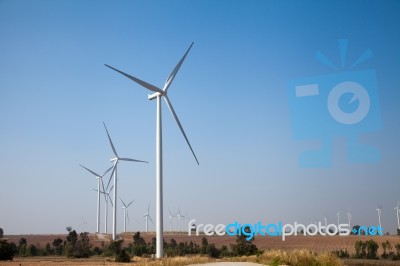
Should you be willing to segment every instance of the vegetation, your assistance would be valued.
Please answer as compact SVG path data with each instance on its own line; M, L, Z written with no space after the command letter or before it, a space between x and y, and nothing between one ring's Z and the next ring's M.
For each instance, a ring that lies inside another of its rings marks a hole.
M9 243L5 240L0 240L0 261L3 260L12 260L14 256L16 253L16 247L14 243Z
M283 265L310 266L311 265L322 265L339 266L343 265L342 261L332 253L327 253L317 254L312 252L308 250L301 250L288 251L278 250L274 250L266 251L262 254L257 257L257 262L266 263L272 266Z
M164 242L164 253L167 258L162 265L187 265L188 261L192 263L210 261L221 258L225 260L244 261L250 261L273 265L342 265L341 259L346 259L400 260L400 244L393 245L387 240L380 244L371 239L367 241L356 241L354 246L355 254L349 254L347 250L339 249L333 252L318 254L308 250L296 250L292 251L272 250L262 252L253 244L254 238L248 241L245 235L238 235L234 244L224 245L218 248L205 237L201 238L201 243L187 242L177 243L173 238L168 242ZM114 257L116 262L130 262L135 256L135 263L142 261L146 265L159 265L150 259L156 251L156 239L152 238L150 242L146 242L138 231L133 235L131 243L124 245L124 240L112 241L107 244L101 241L101 246L94 247L90 244L88 232L78 234L75 230L70 230L65 240L57 238L43 247L37 244L28 243L26 238L21 238L16 245L0 239L0 260L11 260L16 256L24 257L43 256L65 256L69 258L87 258L95 255L107 257ZM365 263L361 260L360 263Z
M4 232L2 228L0 228L0 239L4 237Z

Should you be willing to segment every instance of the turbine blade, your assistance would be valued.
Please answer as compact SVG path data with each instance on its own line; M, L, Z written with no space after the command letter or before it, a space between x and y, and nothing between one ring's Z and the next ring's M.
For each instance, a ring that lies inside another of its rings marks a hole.
M120 198L121 201L125 208L127 207L123 200Z
M127 208L135 201L133 200L125 207Z
M118 159L118 156L115 148L112 141L106 126L104 122L103 123L103 124L107 133L108 138L114 154Z
M113 208L113 203L111 198L108 194L108 197Z
M186 52L178 63L173 70L167 79L164 86L163 91L166 93L168 89L173 81L181 66L190 50L194 43L193 41L192 43Z
M119 73L125 76L133 81L146 88L152 91L161 93L162 95L163 93L163 91L159 88L153 85L139 79L121 71L117 69L106 64L104 65Z
M143 161L129 158L119 158L119 160L128 161L136 162L149 163L147 161Z
M110 176L106 189L107 190L109 186L113 176L115 170L116 164L115 167L114 166ZM110 190L111 192L111 189Z
M102 177L93 171L80 164L79 163L80 166L88 171L97 177Z
M106 170L101 177L103 177L114 167L112 166Z
M150 221L154 224L154 223L150 215L148 217Z
M174 117L185 139L196 161L199 166L199 164L198 160L192 148L188 139L180 122L171 104L167 95L164 95L164 98L170 111Z

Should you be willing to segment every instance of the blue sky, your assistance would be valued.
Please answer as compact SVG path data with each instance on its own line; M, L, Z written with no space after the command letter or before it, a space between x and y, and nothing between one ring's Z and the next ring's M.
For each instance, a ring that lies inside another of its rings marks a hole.
M399 163L400 108L397 102L400 96L400 1L170 1L20 1L2 0L0 4L0 163L0 225L8 234L29 233L62 233L69 224L81 231L82 216L87 223L85 230L95 231L96 180L77 165L82 164L99 173L109 167L112 154L102 122L106 123L117 150L123 156L149 161L150 164L121 163L119 169L119 195L126 201L135 200L129 211L131 219L128 230L144 230L143 216L150 201L152 217L155 221L155 101L147 101L147 91L104 66L109 64L158 86L162 86L166 78L192 41L194 45L169 91L169 96L200 162L198 167L167 108L163 109L164 167L164 189L165 209L188 211L189 216L202 223L258 222L310 222L311 217L320 221L325 214L335 224L337 210L352 212L353 223L367 225L377 224L376 204L383 204L382 222L387 231L394 232L396 224L395 206L400 198ZM348 39L347 62L353 62L369 47L374 56L354 70L374 69L376 73L382 128L378 131L361 134L361 141L377 148L383 158L376 164L352 164L346 161L346 135L333 138L333 159L331 168L301 168L297 159L303 151L318 147L318 140L296 141L292 127L287 84L290 80L346 72L350 68L331 69L315 59L316 52L321 51L336 64L340 65L338 39ZM118 231L122 230L122 210L118 211Z

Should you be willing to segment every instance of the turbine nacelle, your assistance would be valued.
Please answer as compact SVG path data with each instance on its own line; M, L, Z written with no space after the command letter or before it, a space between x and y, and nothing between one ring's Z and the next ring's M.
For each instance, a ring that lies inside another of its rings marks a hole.
M164 93L156 92L152 94L150 94L148 95L148 99L151 100L156 99L158 97L163 96L166 94Z

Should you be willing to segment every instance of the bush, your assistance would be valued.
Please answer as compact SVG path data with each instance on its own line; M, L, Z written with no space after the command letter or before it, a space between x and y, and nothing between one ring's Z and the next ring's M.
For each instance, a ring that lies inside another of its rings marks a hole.
M124 249L116 256L115 261L118 262L130 262L130 257L125 251L125 249Z
M11 243L11 244L4 240L0 240L0 260L12 260L17 251L15 244Z
M341 258L349 258L349 254L347 250L344 250L341 249L331 252L338 257Z
M2 228L0 228L0 239L4 237L4 232Z
M219 257L221 253L221 251L215 247L215 244L209 244L207 247L207 253L210 258L219 258Z
M371 239L371 240L366 241L367 254L367 258L370 259L377 259L377 253L379 246L376 242Z

